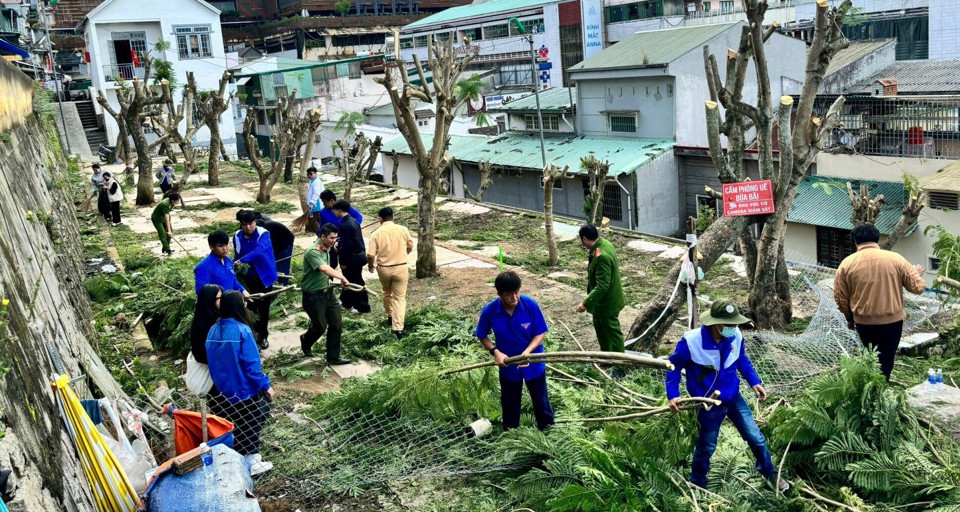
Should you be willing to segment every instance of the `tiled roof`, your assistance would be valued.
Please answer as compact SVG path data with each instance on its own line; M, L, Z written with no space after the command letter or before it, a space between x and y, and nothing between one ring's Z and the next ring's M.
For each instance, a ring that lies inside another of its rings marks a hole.
M561 0L490 0L482 2L477 2L467 5L449 8L405 26L403 30L414 29L432 25L469 19L469 18L492 15L497 13L514 11L549 4L557 3Z
M571 95L574 106L576 103L576 93L575 88L569 88L561 87L559 88L551 88L540 92L539 96L540 108L542 112L562 112L570 109L571 105ZM488 109L492 112L536 112L537 108L537 99L533 94L510 102L494 108Z
M570 68L572 72L616 69L639 68L650 66L662 66L668 64L692 51L698 51L707 42L725 31L740 25L740 23L732 23L714 24L694 27L665 29L639 32L607 48L590 58Z
M668 151L675 145L675 141L660 139L622 139L576 136L546 136L545 143L547 161L555 163L561 168L568 164L572 173L579 173L580 158L593 154L597 159L610 161L610 175L614 176L635 171L645 164ZM495 136L451 136L449 150L451 157L464 162L474 162L489 161L495 166L531 170L537 172L542 170L540 143L537 135L520 132L508 132ZM400 137L383 145L381 152L385 154L393 150L403 154L411 154L404 138ZM433 135L423 134L423 142L426 147L432 146Z
M832 177L812 176L804 179L801 183L789 214L789 222L842 229L852 229L851 217L853 209L846 191L846 184L849 180L857 191L860 184L866 184L872 197L883 193L885 200L875 224L882 234L890 234L898 222L907 197L907 193L903 184L899 182L889 182Z
M924 190L956 192L960 192L960 163L953 163L941 169L932 175L922 180L921 185Z
M831 61L830 65L827 70L826 75L830 75L846 66L875 52L887 45L895 45L895 39L879 39L867 41L851 41L848 47L838 52Z
M897 81L898 94L960 94L960 60L918 60L914 61L898 61L869 78L862 81L845 90L843 94L871 94L873 84L876 80L891 78Z

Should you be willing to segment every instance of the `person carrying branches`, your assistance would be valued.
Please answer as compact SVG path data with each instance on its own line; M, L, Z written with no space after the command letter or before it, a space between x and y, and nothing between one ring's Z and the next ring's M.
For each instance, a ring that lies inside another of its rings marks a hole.
M701 327L686 332L669 359L675 368L667 372L665 380L666 392L672 412L679 412L681 372L685 370L687 392L693 397L711 398L717 391L721 405L698 410L699 434L694 453L690 483L706 489L711 458L717 446L718 435L724 418L729 418L749 446L757 460L756 469L780 492L786 492L791 486L786 480L779 479L765 440L754 419L750 407L739 392L740 380L738 373L745 378L760 400L768 398L760 379L745 351L745 340L738 326L752 321L739 313L738 307L730 300L720 299L714 302L709 310L700 315Z
M330 255L338 237L338 227L328 223L321 226L319 242L305 252L303 262L304 274L300 284L302 292L302 305L311 322L308 331L300 336L301 349L305 357L313 357L312 346L326 333L326 360L329 365L338 365L351 364L350 360L341 357L342 311L331 282L331 278L339 279L345 286L350 282L338 271L331 266Z
M497 276L494 283L498 298L490 302L482 309L476 329L475 335L494 358L499 367L503 429L507 430L519 427L523 384L525 382L532 401L537 428L543 430L554 424L554 413L548 397L545 371L547 365L542 362L510 366L505 362L508 357L544 352L543 341L548 331L545 319L539 306L533 299L520 293L522 281L519 275L512 271L504 271ZM497 343L489 338L492 330Z

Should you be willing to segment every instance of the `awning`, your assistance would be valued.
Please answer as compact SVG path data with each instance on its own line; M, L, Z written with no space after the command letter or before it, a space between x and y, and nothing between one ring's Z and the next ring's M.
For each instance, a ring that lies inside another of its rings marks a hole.
M0 38L0 51L11 53L28 59L31 57L30 53Z

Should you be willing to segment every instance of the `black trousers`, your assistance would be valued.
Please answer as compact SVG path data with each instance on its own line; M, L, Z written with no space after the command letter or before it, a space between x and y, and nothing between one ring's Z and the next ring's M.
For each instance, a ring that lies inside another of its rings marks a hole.
M342 327L342 309L331 286L324 291L312 293L303 291L302 298L303 307L311 322L310 329L302 336L310 348L326 333L326 361L335 361L340 358Z
M896 352L900 342L903 328L903 320L894 323L879 325L868 325L856 324L856 329L864 346L874 347L878 352L881 371L889 381L893 369Z
M110 204L110 210L113 223L121 223L120 210L120 201L111 201Z
M100 189L98 193L98 211L107 221L111 220L111 213L110 202L106 190Z
M269 414L270 404L261 393L246 400L232 403L224 395L214 388L209 396L208 401L212 414L225 418L234 424L234 444L233 449L242 455L251 455L260 452L260 435L264 424Z
M269 325L270 308L275 296L265 298L252 300L248 302L247 307L255 316L253 324L253 331L257 340L269 339ZM254 273L251 267L250 273L244 276L242 280L248 292L252 294L272 291L273 286L265 287L259 277Z
M524 381L514 381L506 380L501 374L500 379L503 429L507 430L519 427L521 409L522 393ZM537 428L543 430L554 424L554 412L548 398L545 373L537 377L526 381L526 385L532 401Z
M348 290L344 288L341 293L340 298L344 309L354 308L361 313L367 313L371 311L368 293L364 291L357 292ZM365 286L365 282L362 276L362 272L363 266L355 264L345 264L341 261L341 269L344 275L351 284L356 284L361 286Z

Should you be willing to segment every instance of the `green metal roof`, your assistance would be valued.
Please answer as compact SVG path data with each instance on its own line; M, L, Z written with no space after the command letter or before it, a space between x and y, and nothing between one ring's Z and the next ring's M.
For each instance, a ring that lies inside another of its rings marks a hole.
M676 144L674 140L656 139L621 139L577 136L545 136L545 148L548 162L556 163L560 168L568 164L572 173L579 173L580 158L593 154L597 159L610 161L610 175L614 176L635 171L648 162L668 151ZM541 172L542 166L539 135L520 132L507 132L496 136L450 136L449 154L456 160L475 163L488 160L495 166L528 170ZM411 154L404 138L400 137L384 145L380 153L386 154L393 149L402 154ZM433 134L423 134L423 144L429 148L432 144Z
M383 54L381 54L337 60L315 61L282 57L267 57L238 65L232 68L235 78L266 75L296 71L347 64L353 62L382 58Z
M570 68L569 71L590 71L664 66L692 51L699 51L702 46L711 39L742 23L733 23L715 24L685 28L674 28L640 32L628 37Z
M405 26L403 30L448 22L459 21L471 18L518 10L549 4L557 3L561 0L489 0L484 2L477 2L467 5L449 8Z
M540 92L539 97L541 111L554 113L568 111L571 107L571 95L573 100L573 105L576 105L576 91L571 88L559 87L561 88L551 88ZM520 99L489 109L492 112L536 112L537 108L537 99L533 94Z
M819 176L812 176L804 179L800 185L788 218L790 222L848 230L852 229L851 217L853 209L846 191L846 184L849 180L857 190L861 184L866 184L872 197L883 193L885 200L875 224L881 234L890 234L899 221L902 210L908 198L908 193L902 183ZM910 231L916 228L916 223Z

